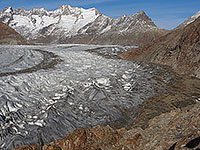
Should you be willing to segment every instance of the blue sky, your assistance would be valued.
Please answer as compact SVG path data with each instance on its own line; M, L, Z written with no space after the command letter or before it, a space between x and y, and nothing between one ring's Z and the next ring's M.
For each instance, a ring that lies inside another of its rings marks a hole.
M188 18L193 15L197 12L200 11L200 0L0 0L0 10L1 10L6 7L11 6L15 9L18 8L22 8L29 9L37 7L38 8L43 7L47 9L48 10L52 10L57 9L60 5L67 4L74 6L80 7L87 8L95 7L96 8L105 15L112 17L118 17L124 14L131 15L142 10L144 10L148 16L152 17L151 18L155 23L157 25L162 28L171 29L175 27Z

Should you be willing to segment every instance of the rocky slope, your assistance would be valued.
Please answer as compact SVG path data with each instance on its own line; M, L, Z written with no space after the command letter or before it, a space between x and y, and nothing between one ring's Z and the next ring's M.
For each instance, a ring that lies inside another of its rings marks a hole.
M183 28L179 28L164 36L157 40L152 44L148 46L141 48L131 50L122 54L121 53L121 57L126 59L135 60L146 61L170 66L176 71L179 73L183 73L183 74L195 76L199 78L200 76L200 22L200 17L193 22L189 24L185 27Z
M0 21L2 21L14 29L27 39L31 40L38 43L78 43L101 44L110 44L133 45L142 45L147 42L151 42L167 32L166 30L158 28L146 14L142 11L139 12L131 16L124 15L119 18L113 18L105 16L98 11L94 8L89 9L85 9L76 7L72 7L68 5L64 5L54 11L48 11L43 8L36 8L31 10L19 9L14 10L10 7L3 9L0 13Z
M200 11L198 12L197 13L186 20L177 27L175 29L183 28L189 24L195 21L200 15Z
M97 150L142 150L166 150L170 148L175 142L177 142L175 150L188 150L184 147L182 147L190 141L200 136L200 117L199 119L200 111L200 80L198 79L182 76L180 76L174 73L174 78L167 81L162 80L163 75L167 76L167 73L165 71L161 72L157 74L157 77L163 85L167 90L166 91L158 90L158 96L153 97L148 101L140 108L141 110L137 117L134 124L129 127L129 129L122 128L120 129L114 129L109 126L101 127L95 127L88 129L77 129L64 138L46 145L41 140L39 144L24 146L16 148L14 150L41 150L39 149L48 150L88 150L92 149ZM169 69L168 72L173 74ZM199 146L195 146L196 149Z
M27 41L23 39L23 38L20 34L19 35L16 31L5 24L1 22L0 23L0 44L9 44L16 45L27 44Z

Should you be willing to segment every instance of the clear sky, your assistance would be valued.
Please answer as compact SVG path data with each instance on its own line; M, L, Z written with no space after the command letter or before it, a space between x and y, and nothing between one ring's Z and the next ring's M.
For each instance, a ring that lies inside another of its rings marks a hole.
M98 9L99 11L105 15L112 17L118 17L124 14L131 15L142 10L144 10L149 17L155 22L155 24L162 28L171 29L175 27L191 16L195 14L196 12L200 11L200 0L0 0L0 10L1 10L6 7L11 6L15 9L18 8L26 8L24 9L39 8L43 7L48 10L52 10L57 9L60 5L67 4L74 6L85 8L90 8L94 7Z

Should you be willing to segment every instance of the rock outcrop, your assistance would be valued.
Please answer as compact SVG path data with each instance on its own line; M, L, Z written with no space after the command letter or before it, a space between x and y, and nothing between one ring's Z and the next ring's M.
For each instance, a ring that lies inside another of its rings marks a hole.
M24 39L21 35L16 32L16 31L5 24L1 22L0 23L0 44L4 44L5 45L9 44L14 45L22 45L27 44L27 41L25 40Z
M133 60L145 61L150 62L167 65L172 67L176 72L188 75L194 76L200 78L200 17L193 22L187 25L186 27L177 29L155 41L154 43L149 46L131 50L121 54L121 57L126 59Z

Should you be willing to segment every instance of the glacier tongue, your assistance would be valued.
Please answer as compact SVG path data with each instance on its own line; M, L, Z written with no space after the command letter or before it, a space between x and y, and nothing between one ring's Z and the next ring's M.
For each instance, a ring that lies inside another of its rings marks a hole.
M83 128L98 125L112 124L112 122L118 122L118 127L129 124L133 119L134 108L152 96L154 92L153 86L159 86L152 77L157 70L148 65L119 59L107 59L84 50L99 50L102 48L103 52L111 54L115 51L121 51L129 49L130 47L115 46L81 45L54 45L50 46L0 46L0 60L7 57L7 61L0 65L0 146L1 149L10 149L16 146L37 143L41 139L46 143L59 139L66 135L71 131L77 128ZM52 68L50 64L53 56L53 53L62 58L61 62ZM39 67L29 72L22 71L35 66ZM51 68L43 69L43 63ZM130 111L129 115L125 115L122 111ZM10 75L4 72L14 72ZM19 70L15 69L20 66ZM17 51L19 55L15 55Z

